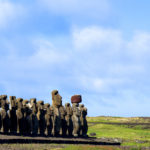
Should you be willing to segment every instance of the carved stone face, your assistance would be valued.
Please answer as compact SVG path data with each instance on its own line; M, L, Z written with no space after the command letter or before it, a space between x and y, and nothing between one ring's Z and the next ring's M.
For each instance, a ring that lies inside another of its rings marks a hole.
M37 103L38 111L40 112L44 110L44 101L38 101Z
M30 101L31 104L36 103L36 98L31 98Z
M70 103L66 103L65 106L66 107L70 107Z
M45 109L50 108L50 104L49 103L45 103L47 104L44 104L44 107Z
M80 108L84 108L84 104L80 104L79 106Z
M9 110L9 104L8 100L1 100L1 107L6 110Z
M23 102L23 108L27 108L28 106L28 102L30 101L26 100L23 100L22 104Z
M52 93L52 105L56 107L58 107L62 105L62 97L59 95L58 90L53 90Z
M10 98L11 108L15 108L16 106L16 97L15 96L11 96L10 95L9 100Z
M17 98L17 107L21 109L22 107L23 109L23 103L22 105L23 99L21 98Z
M78 107L79 105L79 103L73 103L72 106L74 107Z

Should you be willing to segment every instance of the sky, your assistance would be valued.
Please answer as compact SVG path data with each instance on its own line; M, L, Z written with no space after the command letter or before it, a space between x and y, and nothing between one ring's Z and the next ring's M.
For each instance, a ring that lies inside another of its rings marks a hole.
M22 0L0 0L0 89L0 93L10 96L22 97L24 99L37 98L37 100L42 100L51 104L51 90L58 89L64 104L70 101L71 96L77 94L82 94L82 101L88 109L88 116L121 116L125 117L144 116L150 116L150 68L149 70L150 62L150 10L149 8L150 4L149 0L76 0L34 0L30 1Z

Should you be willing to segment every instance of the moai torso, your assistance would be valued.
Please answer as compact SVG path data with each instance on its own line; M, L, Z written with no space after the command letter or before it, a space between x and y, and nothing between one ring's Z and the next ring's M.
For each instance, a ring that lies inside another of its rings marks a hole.
M37 112L38 110L37 105L36 98L31 98L30 101L29 105L30 103L31 113L31 131L32 135L37 135L38 131L38 125Z
M80 111L78 107L78 103L73 103L72 110L73 108L72 122L73 120L73 134L75 137L80 135L79 131L80 133L80 125L81 127L80 119L80 115L81 115Z
M45 114L44 107L44 101L38 101L37 106L38 106L38 110L37 115L38 120L42 120L43 119Z
M28 103L30 101L26 100L23 100L23 110L24 116L26 119L29 114L29 110Z
M17 115L17 119L23 119L24 118L23 109L23 103L22 105L23 99L21 98L17 98L17 109L16 113Z
M87 108L83 106L85 105L81 104L80 107L81 117L80 115L81 127L81 131L80 132L82 133L79 133L83 136L87 136L87 132L88 128L86 117L87 113Z
M62 102L62 97L59 95L58 90L53 90L51 94L52 94L52 107L54 116L53 121L53 134L54 136L58 136L60 134L61 122L61 116L59 108L61 106Z
M32 111L32 114L35 115L37 114L38 109L37 105L36 98L31 98L30 101L30 107Z
M39 133L40 135L44 135L45 129L45 116L44 105L44 101L39 101L37 102L38 108L37 117L39 125Z
M65 118L67 122L67 126L68 125L70 124L70 120L73 114L72 107L71 109L70 103L66 103L65 106L66 114Z
M23 99L21 98L17 98L17 109L16 113L17 117L17 129L19 133L19 134L23 135L24 131L24 118L23 107L23 103L22 105Z
M75 95L71 97L72 106L73 112L72 118L73 124L73 135L76 137L80 135L80 129L81 125L80 118L81 113L79 109L79 104L82 100L81 95Z
M23 100L23 107L24 121L24 134L26 135L30 135L31 134L32 126L32 121L31 110L29 106L29 101L27 100Z
M48 103L44 105L45 109L46 113L45 111L45 116L46 124L47 126L51 124L52 117L53 113L52 114L51 108L49 103Z
M61 116L61 132L62 136L66 136L67 126L66 119L65 121L66 112L65 108L62 104L59 108L59 109Z
M61 119L65 119L66 113L65 107L61 105L59 108L60 113L61 117Z
M53 112L52 111L49 103L48 103L44 105L46 113L45 114L46 130L46 135L51 136L52 132L52 128L53 126L52 122L53 116Z
M2 108L0 113L1 115L2 130L5 134L6 133L8 132L10 127L10 123L9 116L7 112L9 109L9 103L7 99L7 95L2 95L1 100L1 108Z
M17 121L16 108L17 110L16 101L16 97L14 96L10 96L9 98L10 100L11 108L9 112L10 120L10 131L12 134L16 134L17 130Z
M72 121L71 117L72 118L73 113L72 109L70 105L70 103L66 103L65 106L66 112L65 121L66 119L67 130L67 134L70 136L72 136L73 126Z

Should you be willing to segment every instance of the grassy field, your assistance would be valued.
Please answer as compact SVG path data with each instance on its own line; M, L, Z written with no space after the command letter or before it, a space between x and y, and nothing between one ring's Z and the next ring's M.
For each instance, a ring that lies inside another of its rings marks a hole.
M122 142L122 146L136 146L140 148L141 147L150 147L150 124L147 123L150 123L150 118L141 117L131 118L113 117L105 117L101 116L103 117L88 117L87 119L89 124L89 128L88 133L90 136L90 133L96 133L96 137L99 138L113 138L117 140Z
M131 118L113 117L106 117L103 116L99 117L87 117L89 127L88 131L88 135L91 136L91 133L96 133L95 137L105 139L112 139L118 142L122 142L121 146L104 146L84 145L79 145L59 144L1 144L0 146L0 150L6 150L4 149L15 150L65 150L114 150L141 150L145 148L150 149L150 118L140 117Z
M85 145L75 145L59 144L1 144L0 146L0 150L120 150L120 148L119 147L105 146L101 146Z

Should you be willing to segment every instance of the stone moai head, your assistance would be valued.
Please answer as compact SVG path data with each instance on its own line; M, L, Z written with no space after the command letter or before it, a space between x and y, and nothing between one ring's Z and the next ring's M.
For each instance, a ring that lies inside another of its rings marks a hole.
M21 98L17 98L16 102L17 106L18 109L22 109L23 107L23 99Z
M2 95L0 95L0 108L1 106Z
M27 100L23 100L22 105L23 103L23 108L27 108L28 106L29 101Z
M80 104L79 106L80 108L84 108L84 104Z
M72 109L70 103L66 103L65 106L67 116L68 115L72 115Z
M6 101L7 99L7 95L1 95L1 99Z
M44 110L44 101L39 101L37 102L38 110Z
M7 95L1 95L1 107L7 111L8 109L9 111L9 103L7 99Z
M16 96L9 96L11 107L12 108L16 108Z
M79 103L72 103L72 107L79 107Z
M62 104L62 98L59 93L58 90L54 90L51 92L52 96L52 105L55 107L60 107Z
M68 107L70 107L70 103L66 103L65 105L66 109Z
M47 109L51 108L50 107L50 105L51 104L48 103L44 104L44 108Z
M37 103L36 98L31 98L30 101L29 106L32 110L32 113L35 114L37 113Z
M30 101L31 104L36 104L36 98L31 98Z
M83 105L85 104L80 104L79 107L81 112L84 118L87 114L87 108Z
M37 102L36 99L37 98L31 98L30 100L30 104L32 108L34 104L35 106Z

